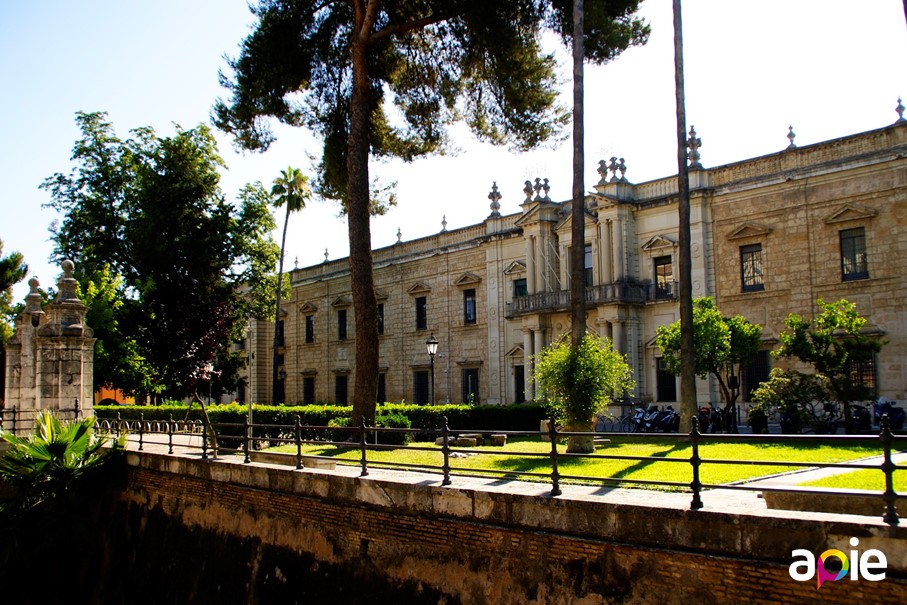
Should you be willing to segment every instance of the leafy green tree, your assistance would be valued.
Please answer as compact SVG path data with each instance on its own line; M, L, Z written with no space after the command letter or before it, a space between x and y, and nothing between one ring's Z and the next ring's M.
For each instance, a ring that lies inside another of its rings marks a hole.
M552 30L566 43L572 39L572 0L427 0L416 2L261 0L252 10L259 22L243 43L239 57L229 62L232 73L220 77L232 98L218 101L214 110L216 126L233 134L238 145L246 149L265 150L274 139L266 119L275 118L291 125L311 128L324 142L315 188L326 198L340 199L348 214L351 284L356 323L356 369L353 399L354 415L374 419L378 374L377 302L374 289L369 219L371 207L368 156L402 158L407 161L447 149L446 127L462 116L479 139L527 150L556 135L568 117L558 105L554 58L541 49L541 31ZM598 1L589 2L585 11L586 57L595 62L606 62L631 45L644 43L649 28L633 15L639 0ZM396 122L385 111L388 94L400 115Z
M854 371L857 365L872 362L876 353L884 346L881 340L862 334L867 320L859 315L855 304L843 299L827 304L821 298L816 301L820 312L811 321L797 314L790 314L786 320L787 329L780 334L781 346L772 354L780 357L795 358L813 367L816 373L825 378L838 401L843 405L846 432L855 432L849 403L871 397L871 389L860 381Z
M24 279L28 271L28 267L24 262L24 256L18 252L12 252L7 257L2 257L3 243L0 239L0 347L12 336L13 330L12 324L14 317L14 311L12 303L12 287Z
M285 253L286 236L290 215L305 208L306 203L311 197L311 190L308 183L308 178L297 168L290 167L281 172L281 176L274 180L271 193L274 198L273 205L278 208L285 206L286 212L282 234L280 251L276 293L276 305L274 318L275 326L273 353L272 398L273 403L281 403L276 400L278 392L278 364L280 341L280 314L282 291L283 266Z
M769 379L758 386L752 393L754 407L750 412L757 411L767 416L771 407L776 407L781 415L782 432L789 433L801 432L804 426L811 426L817 434L830 432L834 427L834 418L825 413L825 406L835 398L826 377L815 374L805 374L792 370L773 368L769 375Z
M741 316L723 316L711 297L702 297L693 300L693 327L696 375L704 378L710 375L715 377L725 403L726 430L736 432L735 412L734 408L739 392L739 372L754 359L758 351L762 327L751 323ZM681 348L681 321L660 327L656 330L656 342L662 353L668 371L676 375L680 373L682 361Z
M552 405L559 417L565 419L571 431L591 431L595 414L614 400L621 398L635 386L632 372L623 355L613 349L609 339L587 333L578 347L573 347L569 338L563 338L542 350L536 357L533 377L539 384L544 395ZM592 452L594 443L591 437L569 437L568 452Z
M202 370L213 361L228 356L231 343L240 337L247 317L265 307L259 299L274 292L267 276L275 265L277 248L269 235L275 224L268 209L269 196L259 183L244 187L237 204L227 203L219 188L219 171L223 165L210 130L203 125L188 131L178 127L173 137L158 137L150 127L133 130L129 139L119 140L104 113L78 113L76 119L82 133L73 150L74 169L68 174L55 174L42 185L52 196L49 205L64 215L62 221L51 228L55 258L75 260L82 293L89 298L88 324L97 327L100 343L99 371L100 383L143 393L182 398L207 379Z

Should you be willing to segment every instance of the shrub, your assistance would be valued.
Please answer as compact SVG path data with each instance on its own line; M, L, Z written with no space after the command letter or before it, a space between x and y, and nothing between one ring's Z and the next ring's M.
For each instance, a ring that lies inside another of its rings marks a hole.
M390 414L382 414L376 415L376 425L383 428L404 429L411 429L411 423L409 419L406 415L399 413L392 413ZM405 445L413 441L413 434L408 432L387 432L379 431L377 434L377 442L390 445Z

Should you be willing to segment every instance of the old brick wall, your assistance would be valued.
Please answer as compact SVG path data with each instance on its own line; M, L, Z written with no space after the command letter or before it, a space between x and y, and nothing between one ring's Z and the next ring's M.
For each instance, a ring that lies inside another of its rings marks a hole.
M194 594L221 595L221 602L304 602L311 597L340 596L352 599L355 591L374 602L494 604L543 603L816 603L855 603L903 603L907 597L907 529L884 526L875 519L838 515L804 519L802 513L749 514L655 506L662 495L650 494L650 505L622 504L606 497L549 498L544 490L507 485L473 488L472 484L441 488L439 482L395 477L357 477L355 469L330 473L273 466L184 460L144 454L132 456L128 486L117 503L127 526L112 530L114 548L133 552L130 557L110 556L111 570L115 576L145 574L156 566L168 569L168 592L180 585ZM859 537L864 548L879 547L890 558L888 579L875 583L844 580L823 585L819 594L814 582L793 582L788 573L792 546L820 552L852 537Z

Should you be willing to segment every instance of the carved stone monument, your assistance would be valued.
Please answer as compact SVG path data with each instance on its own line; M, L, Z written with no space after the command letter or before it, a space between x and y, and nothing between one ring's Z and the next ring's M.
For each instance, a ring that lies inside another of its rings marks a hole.
M2 413L3 429L20 434L30 432L34 425L35 411L52 410L60 419L68 420L91 415L93 406L93 361L95 340L92 329L85 324L86 307L76 294L77 281L72 277L74 264L66 259L61 265L63 274L58 283L59 290L56 298L42 310L38 279L32 278L29 282L31 290L25 299L26 307L16 320L14 335L6 344L5 388Z

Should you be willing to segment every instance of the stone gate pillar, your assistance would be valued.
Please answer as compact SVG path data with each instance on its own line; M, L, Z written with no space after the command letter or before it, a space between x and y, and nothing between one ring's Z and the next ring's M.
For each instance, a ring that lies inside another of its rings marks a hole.
M29 281L31 291L26 297L26 308L15 321L15 333L6 345L7 362L5 371L6 381L3 406L3 428L21 434L33 429L35 411L50 409L63 420L92 415L93 405L93 358L95 341L92 329L85 324L86 307L76 295L76 281L72 276L74 264L67 260L62 263L63 274L58 283L59 292L54 300L42 310L37 278Z

